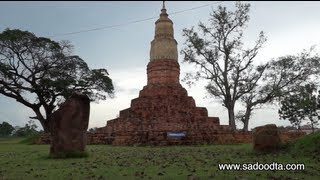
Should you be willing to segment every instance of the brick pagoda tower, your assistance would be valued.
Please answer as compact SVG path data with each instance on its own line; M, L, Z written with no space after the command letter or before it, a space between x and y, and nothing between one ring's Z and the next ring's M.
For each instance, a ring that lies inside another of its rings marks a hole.
M119 117L115 119L107 121L106 127L100 128L100 132L107 134L107 141L112 144L117 145L151 144L153 145L186 144L229 143L235 141L231 129L228 125L219 125L219 117L208 117L207 109L203 107L197 107L193 98L188 95L186 89L182 87L179 81L180 69L178 58L177 43L174 37L173 22L169 19L163 2L160 17L155 23L155 36L151 43L150 56L150 61L147 66L147 85L140 91L139 96L131 101L131 107L120 111Z

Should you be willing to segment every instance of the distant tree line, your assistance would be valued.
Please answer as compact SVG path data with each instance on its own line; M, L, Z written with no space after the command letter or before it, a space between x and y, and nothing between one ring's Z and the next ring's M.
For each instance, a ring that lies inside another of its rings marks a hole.
M40 133L41 132L37 130L37 126L34 122L33 120L29 120L27 124L24 124L26 125L22 127L16 126L15 127L10 124L7 122L2 122L0 125L0 137L7 137L12 136L21 137L25 137L35 135Z
M44 132L42 131L44 130L37 130L38 127L33 120L29 120L27 124L26 124L22 127L18 126L14 126L9 123L4 121L5 122L0 123L0 137L26 137L36 135ZM98 127L94 127L87 130L89 131L87 132L94 133L97 131Z

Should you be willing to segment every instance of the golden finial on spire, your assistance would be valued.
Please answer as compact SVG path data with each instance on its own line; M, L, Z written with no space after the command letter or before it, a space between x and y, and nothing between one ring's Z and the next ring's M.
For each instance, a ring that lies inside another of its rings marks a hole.
M163 1L163 5L161 11L161 15L167 15L165 7L165 1Z

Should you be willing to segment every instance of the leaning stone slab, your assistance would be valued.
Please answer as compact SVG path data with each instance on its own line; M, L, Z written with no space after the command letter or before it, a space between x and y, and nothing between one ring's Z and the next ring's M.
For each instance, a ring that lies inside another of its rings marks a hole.
M50 157L56 157L81 156L85 154L85 147L87 143L87 137L86 133L88 126L90 111L90 102L89 98L85 95L79 94L74 94L64 102L58 110L54 112L50 118L51 138Z

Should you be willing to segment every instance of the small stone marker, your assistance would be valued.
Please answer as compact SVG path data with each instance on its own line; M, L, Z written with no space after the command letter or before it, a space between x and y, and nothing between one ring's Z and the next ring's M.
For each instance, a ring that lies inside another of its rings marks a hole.
M267 125L256 127L253 133L254 150L263 152L267 152L274 151L278 149L280 145L280 137L279 132L276 125L274 124L267 124Z

